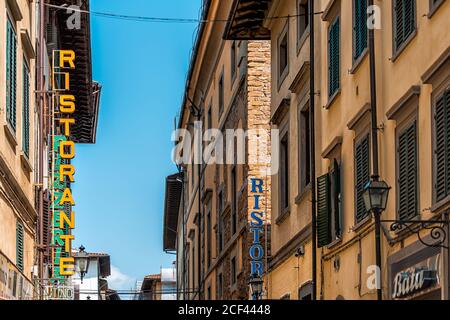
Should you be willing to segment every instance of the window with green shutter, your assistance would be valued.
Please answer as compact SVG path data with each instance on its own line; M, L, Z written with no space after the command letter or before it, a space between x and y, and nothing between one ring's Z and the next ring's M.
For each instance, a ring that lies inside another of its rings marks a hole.
M329 30L328 48L329 76L329 80L328 84L329 90L329 97L331 97L339 90L340 86L340 17L336 17L332 24L330 25Z
M24 229L23 225L19 222L17 222L16 229L16 265L19 270L19 271L23 272L24 270Z
M370 180L370 150L369 148L370 144L369 135L366 135L363 139L358 142L355 147L355 187L356 191L355 198L356 199L355 208L356 223L358 223L365 219L368 215L364 202L363 198L362 193L364 187Z
M22 137L22 147L24 152L27 157L29 157L30 145L30 87L30 79L28 66L24 62L23 67L23 124L22 128L23 132Z
M394 0L393 4L394 6L393 10L394 28L394 42L395 52L398 52L414 32L416 28L416 5L415 0Z
M418 184L417 151L417 127L416 120L399 134L397 150L398 158L398 218L401 220L407 220L415 217L418 213L418 199L417 188Z
M15 131L16 129L16 77L17 51L16 34L11 21L7 19L6 53L6 113L7 121L11 128Z
M368 4L367 0L353 0L353 60L356 61L362 54L367 47L368 42L367 13L367 8Z
M437 99L435 106L434 124L435 130L435 195L436 201L440 201L447 197L450 193L450 87Z
M340 166L336 159L334 160L333 167L330 173L325 174L317 179L317 227L318 247L323 247L340 238L342 234L341 200L341 193Z

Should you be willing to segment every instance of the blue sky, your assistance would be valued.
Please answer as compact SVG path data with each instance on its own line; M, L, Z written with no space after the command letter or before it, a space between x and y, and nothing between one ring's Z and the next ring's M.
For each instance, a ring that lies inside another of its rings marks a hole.
M145 275L159 272L160 268L170 266L175 257L162 252L162 218L166 176L175 172L177 167L171 162L171 134L174 127L174 119L180 108L196 25L140 22L100 17L93 15L91 21L93 68L94 79L103 85L96 145L77 146L75 165L77 171L74 189L76 224L74 247L82 244L91 252L104 252L110 254L113 267L112 285L116 289L130 289L135 279L142 279ZM150 1L146 0L113 1L109 0L91 0L91 11L144 16L187 18L197 18L201 0Z

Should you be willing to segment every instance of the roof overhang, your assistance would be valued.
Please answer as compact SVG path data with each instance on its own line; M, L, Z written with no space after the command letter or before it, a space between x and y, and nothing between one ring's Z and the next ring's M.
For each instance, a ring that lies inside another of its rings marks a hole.
M271 0L234 0L225 31L224 38L226 40L270 40L270 30L269 30L263 26Z
M177 228L178 222L178 218L182 193L182 185L183 187L182 178L182 173L177 173L166 178L165 204L164 207L164 219L163 242L164 251L175 251L176 249Z
M80 15L81 28L68 28L67 23L68 19L74 12L63 9L51 8L49 10L56 10L58 17L58 25L60 44L60 49L75 51L76 57L76 68L71 74L70 86L72 92L76 99L77 105L76 112L74 113L75 123L72 129L72 140L77 143L95 143L97 128L101 86L92 80L92 65L91 48L90 25L90 15L83 12ZM75 5L79 6L81 11L89 11L89 0L50 0L51 4L62 6L68 6Z

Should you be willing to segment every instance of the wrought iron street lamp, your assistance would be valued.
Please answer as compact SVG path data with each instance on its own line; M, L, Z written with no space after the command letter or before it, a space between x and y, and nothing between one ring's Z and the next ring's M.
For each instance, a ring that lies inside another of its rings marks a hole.
M260 296L261 297L263 289L263 281L261 277L256 274L254 274L250 276L248 283L251 289L252 295L254 300L259 300Z
M78 252L75 260L76 268L80 275L81 283L83 283L84 276L87 274L89 266L89 257L87 252L85 252L85 248L82 244L79 248L79 252Z
M379 177L373 176L371 180L366 185L363 190L363 198L367 212L379 213L383 212L386 208L390 188L385 181L379 181Z
M377 276L377 299L382 301L382 272L381 268L382 264L381 257L381 214L386 208L390 188L385 181L380 181L378 175L373 175L371 179L364 187L362 195L367 212L372 212L375 219L375 236L376 254Z

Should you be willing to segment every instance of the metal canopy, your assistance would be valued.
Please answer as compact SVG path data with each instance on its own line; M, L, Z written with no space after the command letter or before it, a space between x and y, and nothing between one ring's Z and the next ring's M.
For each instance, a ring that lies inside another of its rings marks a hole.
M224 39L229 40L270 40L270 31L262 26L265 20L269 4L271 0L235 0L230 14L229 21L227 24L224 36Z

